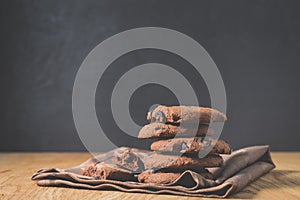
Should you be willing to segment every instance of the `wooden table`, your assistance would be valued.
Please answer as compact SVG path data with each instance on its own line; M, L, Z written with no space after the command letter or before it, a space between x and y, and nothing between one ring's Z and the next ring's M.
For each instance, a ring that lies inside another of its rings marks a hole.
M91 156L87 153L0 153L0 199L141 199L145 200L149 199L200 199L202 198L175 196L173 195L157 195L134 193L128 193L112 191L102 191L79 189L56 187L38 187L35 182L30 180L31 175L37 170L44 167L52 167L65 168L76 165L86 160ZM230 197L234 199L300 199L300 153L295 153L273 152L272 157L277 167L271 172L250 185L241 192Z

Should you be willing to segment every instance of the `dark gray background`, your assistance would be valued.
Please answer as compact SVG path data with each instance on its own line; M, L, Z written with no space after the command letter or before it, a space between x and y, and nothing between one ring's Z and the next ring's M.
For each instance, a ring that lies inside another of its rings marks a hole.
M71 104L72 87L79 66L88 53L100 42L113 35L125 30L138 27L153 26L170 28L185 33L199 42L208 52L214 60L222 75L226 88L228 104L228 120L221 136L230 142L234 148L257 144L270 144L272 150L299 150L300 128L299 118L300 86L299 76L300 68L300 6L299 1L258 0L244 1L239 0L231 1L139 1L84 0L12 1L1 1L0 13L1 17L0 48L1 75L0 82L1 92L0 151L81 151L85 149L76 132L72 116ZM195 73L189 64L172 54L155 50L144 50L130 53L115 61L106 72L105 78L101 79L97 93L97 111L100 122L117 138L120 132L113 122L107 103L114 83L127 70L136 65L154 61L170 65L185 75L190 81L197 93L201 105L210 106L207 89L200 76ZM176 104L177 100L169 89L156 85L149 85L141 88L133 95L130 105L131 114L135 121L142 125L146 123L145 114L149 106L155 103ZM120 138L120 143L128 145L128 138Z

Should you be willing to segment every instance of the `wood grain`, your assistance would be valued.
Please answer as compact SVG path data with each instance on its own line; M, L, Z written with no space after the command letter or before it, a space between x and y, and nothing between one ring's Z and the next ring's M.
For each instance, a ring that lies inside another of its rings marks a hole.
M186 197L170 195L158 195L134 193L129 193L113 191L102 191L56 187L38 187L35 182L30 180L31 175L37 170L41 168L57 167L58 168L65 168L79 164L91 156L87 153L0 153L0 199L125 199L129 200L134 199L141 199L145 200L156 199L202 199L200 198ZM293 153L277 152L271 155L277 167L268 174L262 177L247 187L241 192L230 197L232 199L300 199L300 153Z

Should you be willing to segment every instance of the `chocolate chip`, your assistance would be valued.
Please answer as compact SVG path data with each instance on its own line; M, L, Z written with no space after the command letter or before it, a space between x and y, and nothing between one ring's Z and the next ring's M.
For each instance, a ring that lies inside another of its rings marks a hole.
M165 114L161 111L157 111L159 112L156 112L156 117L155 115L156 121L157 121L161 123L165 123L166 122L166 118Z
M101 170L100 176L101 180L104 180L105 178L104 172L102 171Z
M210 146L211 144L211 140L207 140L205 138L202 142L204 146Z
M184 142L182 142L181 147L182 150L188 149L188 145Z
M181 118L176 114L174 113L173 112L172 117L173 121L176 122Z

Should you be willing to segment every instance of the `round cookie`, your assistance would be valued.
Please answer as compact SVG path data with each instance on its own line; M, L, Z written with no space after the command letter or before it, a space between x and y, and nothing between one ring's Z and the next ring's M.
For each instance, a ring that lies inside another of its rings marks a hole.
M176 136L179 137L191 137L208 135L212 135L214 134L214 130L207 125L205 124L201 124L198 126L188 126L190 127L182 126L178 126L170 124L166 124L154 122L146 125L139 131L138 139L155 138L171 138Z
M199 138L195 137L197 138L176 138L165 140L161 140L155 141L150 145L151 150L178 153L198 153L201 151L208 151L209 147L213 146L209 153L212 154L230 154L232 150L230 146L226 141L222 140L218 140L218 141L212 138Z
M152 122L171 123L176 124L184 122L189 123L203 123L207 124L211 122L224 122L228 119L227 118L225 114L217 110L211 108L192 106L163 106L161 105L148 112L147 116L147 120Z

